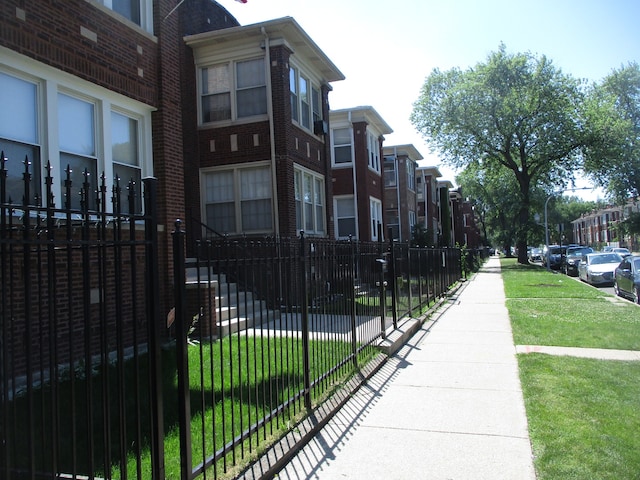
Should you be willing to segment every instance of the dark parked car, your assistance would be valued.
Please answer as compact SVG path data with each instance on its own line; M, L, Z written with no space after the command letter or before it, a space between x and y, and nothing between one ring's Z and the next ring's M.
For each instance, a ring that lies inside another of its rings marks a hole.
M549 269L560 270L562 266L562 260L566 252L567 246L550 245L543 256L543 260L546 266L548 261Z
M635 256L631 255L625 257L615 270L614 290L617 295L631 299L635 303L640 303L640 256Z
M570 276L578 276L578 266L581 260L583 255L594 252L593 248L586 246L580 246L576 247L567 247L566 254L563 258L563 264L562 269L564 273Z

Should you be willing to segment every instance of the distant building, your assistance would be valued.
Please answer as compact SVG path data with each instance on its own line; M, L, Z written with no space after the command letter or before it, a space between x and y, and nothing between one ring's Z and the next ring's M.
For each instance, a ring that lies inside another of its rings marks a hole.
M632 213L636 213L640 212L640 204L630 201L624 207L616 206L611 206L588 213L571 222L574 242L579 244L588 245L596 248L600 248L604 246L625 247L632 251L636 251L640 247L637 236L634 235L625 237L620 235L615 227L620 222L629 217Z
M424 158L412 144L407 145L385 146L383 150L384 160L384 189L385 207L384 216L387 227L391 229L393 239L402 242L410 242L413 227L418 221L417 184L416 180L418 161Z
M438 180L442 175L438 168L434 166L417 167L416 175L417 222L425 229L430 237L429 245L437 245L439 234L441 230L440 217L440 205L438 191Z
M382 228L382 239L386 237L383 215L384 189L382 173L382 147L385 135L392 133L392 129L371 106L361 106L352 108L330 111L332 185L335 239L353 238L365 241L377 241L379 237L378 229Z

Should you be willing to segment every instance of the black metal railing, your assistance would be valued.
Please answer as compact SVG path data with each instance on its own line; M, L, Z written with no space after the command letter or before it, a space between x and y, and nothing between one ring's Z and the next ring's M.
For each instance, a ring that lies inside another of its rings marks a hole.
M0 374L0 478L114 477L114 471L137 471L139 479L162 473L162 440L164 436L162 415L155 396L160 389L159 338L157 315L156 227L153 211L155 203L155 179L144 179L145 214L126 214L121 211L136 211L136 199L141 198L142 186L130 183L122 193L117 179L109 193L103 176L96 192L87 189L88 181L74 191L68 167L64 184L65 208L55 208L51 168L47 166L44 177L44 196L31 190L31 174L28 159L24 161L24 193L21 203L14 203L8 198L6 161L3 152L0 156ZM80 195L81 209L70 209L70 195ZM96 210L88 210L89 195L95 195Z
M16 204L7 197L5 159L0 154L0 478L193 478L225 475L254 458L267 441L288 431L346 379L360 371L379 351L380 342L406 317L420 317L464 277L463 258L459 248L427 249L391 242L338 241L301 235L297 238L231 238L215 235L197 239L188 250L182 223L177 221L173 235L174 310L165 320L160 320L156 179L144 179L143 187L130 183L122 192L117 178L109 192L103 175L94 192L87 178L78 188L72 184L69 168L63 183L64 208L55 207L50 167L42 175L44 195L33 194L29 164L25 161L23 202ZM71 195L80 195L80 209L71 208ZM143 193L144 210L137 206Z
M271 238L221 238L196 241L196 261L190 268L185 265L185 233L179 221L173 234L176 295L176 333L180 406L180 431L181 459L165 459L180 469L180 478L196 478L206 471L223 472L248 460L264 440L284 432L378 351L376 347L403 317L421 315L462 278L460 248L424 249L396 243L340 241L304 236L293 239Z

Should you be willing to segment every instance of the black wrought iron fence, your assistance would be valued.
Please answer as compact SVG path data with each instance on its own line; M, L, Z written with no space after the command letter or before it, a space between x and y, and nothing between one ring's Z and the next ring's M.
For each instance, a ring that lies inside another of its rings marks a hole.
M0 155L0 476L5 479L66 478L113 478L116 471L134 470L130 478L158 478L162 468L162 416L156 400L160 391L159 342L157 315L156 228L153 210L155 203L155 179L144 179L145 214L125 214L121 211L136 212L135 203L142 193L142 186L130 183L124 193L120 191L119 180L108 193L104 177L96 193L87 188L88 182L78 188L72 185L69 168L64 184L65 208L55 208L51 170L47 168L43 177L45 194L39 195L40 186L32 182L29 162L25 158L23 180L24 194L19 204L9 199L4 154ZM82 208L70 209L70 195L80 195ZM88 210L89 195L94 195L98 210Z
M159 312L155 179L144 179L144 212L136 206L142 192L139 186L128 184L126 199L117 182L109 193L104 178L93 193L87 181L74 193L68 170L63 196L81 195L81 209L72 209L68 200L62 209L54 206L50 168L43 174L44 195L28 193L33 183L26 163L23 203L17 204L6 198L4 156L0 158L0 478L214 478L231 473L254 457L267 441L285 432L374 355L381 340L404 317L421 315L463 277L460 249L421 249L398 243L339 241L312 237L248 239L217 238L194 243L195 256L185 257L185 232L178 221L174 234L175 307L167 325Z
M185 259L185 232L178 221L174 235L174 253L176 296L176 329L180 410L180 459L165 459L179 469L181 478L195 478L207 472L213 477L251 459L264 440L284 432L377 351L376 346L402 317L421 314L461 279L460 249L421 249L395 243L340 241L301 236L295 239L257 238L217 238L197 242L194 259Z

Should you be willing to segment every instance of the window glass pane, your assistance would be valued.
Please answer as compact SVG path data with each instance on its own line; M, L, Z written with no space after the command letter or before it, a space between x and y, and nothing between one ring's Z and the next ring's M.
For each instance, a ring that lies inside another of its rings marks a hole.
M139 165L138 154L138 122L133 119L112 111L111 118L112 154L114 162L124 163L130 165Z
M351 217L352 218L339 218L337 224L338 222L338 237L341 238L347 237L350 235L354 237L356 236L356 222L355 218Z
M355 216L355 207L354 202L352 197L348 198L341 198L336 200L336 206L338 211L337 214L340 217L344 217Z
M203 122L210 122L231 119L231 102L229 93L223 93L221 94L203 96L202 101L202 108Z
M36 94L36 85L2 73L0 73L0 106L0 137L31 143L37 143L37 117Z
M300 123L306 128L310 128L311 114L309 94L309 81L300 75L299 80L299 94L301 101Z
M266 84L265 77L264 58L252 60L249 61L238 62L236 66L237 76L237 88L240 89L258 86L262 86Z
M235 220L235 207L233 202L227 202L223 203L208 204L206 207L207 226L220 233L236 233Z
M339 129L334 129L333 131L334 141L334 145L351 145L351 136L349 128L341 128Z
M290 98L291 108L292 120L299 121L299 111L297 91L296 80L296 72L294 68L290 68Z
M63 196L65 196L65 185L66 169L68 165L71 169L71 195L70 202L71 208L77 209L81 209L81 197L80 193L85 186L85 181L88 182L87 192L88 196L88 201L87 208L90 210L95 210L95 198L98 184L97 169L97 165L95 159L71 154L61 153L60 157L63 173L61 180ZM62 205L66 205L66 198ZM87 174L85 177L85 170Z
M304 220L305 230L310 231L314 231L313 207L312 198L312 177L309 175L304 175Z
M241 192L241 196L243 200L263 198L271 198L271 188L270 169L266 166L265 168L253 169L244 169L240 171Z
M351 163L351 149L350 145L345 147L338 147L334 148L334 161L336 164L343 163Z
M95 156L94 121L94 105L92 104L64 94L58 94L59 148L63 151L82 155Z
M259 87L250 89L240 90L237 93L237 114L238 118L246 117L248 116L266 114L267 112L267 108L266 87Z
M141 177L141 169L119 164L114 164L113 168L114 172L114 177L121 179L119 184L121 189L120 198L120 212L123 213L142 213L142 197L141 192L142 188ZM132 181L135 195L133 212L129 209L129 192L128 188Z
M316 88L312 88L312 102L313 118L313 122L317 121L322 119L322 112L321 107L320 92Z
M316 225L316 229L318 233L324 232L325 228L324 227L324 183L321 179L315 178L314 193L315 215Z
M268 230L272 229L271 220L272 216L271 211L271 200L251 200L249 201L243 201L241 205L242 213L242 221L243 231Z
M214 66L202 69L202 93L206 95L214 93L228 92L231 90L230 85L229 64Z
M26 157L31 164L29 170L32 175L30 182L28 204L34 204L34 199L37 195L41 199L40 190L40 178L39 157L40 155L38 147L17 142L11 142L0 138L0 151L3 151L6 159L5 168L7 170L6 185L6 196L4 200L10 201L15 204L22 204L25 193L23 175L25 169L24 161Z
M224 172L210 173L205 176L206 203L217 202L233 201L234 197L233 176L233 172L231 171Z
M140 0L112 0L112 9L138 25L140 25Z
M210 122L231 119L231 109L230 88L231 82L230 78L229 65L225 64L210 67L202 69L202 77L201 81L202 85L202 122Z
M294 171L295 198L296 216L296 230L299 231L302 229L302 196L301 192L302 190L301 181L302 175L300 171Z

